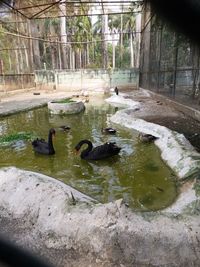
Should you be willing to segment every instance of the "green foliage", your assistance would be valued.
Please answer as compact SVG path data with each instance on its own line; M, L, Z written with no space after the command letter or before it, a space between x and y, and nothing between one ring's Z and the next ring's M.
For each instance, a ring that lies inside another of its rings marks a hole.
M82 49L84 46L85 45L80 43L82 42L85 42L91 39L91 21L89 17L84 16L82 17L78 17L74 18L73 22L74 23L70 25L72 28L73 35L72 36L72 41L75 42L79 42L73 45L75 49L77 48Z
M53 103L73 103L77 101L75 101L70 98L65 98L67 99L64 99L53 101Z
M44 21L44 33L47 35L48 32L52 32L52 29L54 33L55 32L59 33L60 29L59 30L60 22L58 18L46 18Z
M1 59L3 62L3 72L6 73L7 73L7 72L9 68L9 55L10 51L5 49L6 48L10 48L12 49L14 44L16 43L10 40L10 36L7 36L5 32L4 34L4 30L6 33L7 29L5 29L2 25L0 29L0 31L1 29L0 36L0 49L2 49L1 54ZM14 57L13 60L14 61L15 61Z
M197 195L198 196L200 196L200 181L199 180L195 183L194 188Z
M109 42L108 47L108 66L111 66L112 64L112 53L113 49L111 44Z
M101 68L102 66L102 50L100 38L98 35L95 39L96 41L97 42L93 43L93 44L92 48L91 46L89 51L90 55L90 59L92 59L89 66L86 67L93 68Z
M128 46L125 46L121 47L120 45L117 45L116 48L116 67L119 68L129 68L130 66L130 54ZM122 53L122 58L121 60L120 53Z
M8 35L1 30L12 32L15 28L15 24L2 24L1 27L0 37L1 59L3 60L4 72L8 73L26 72L27 66L30 65L30 68L43 68L42 62L45 62L47 68L51 69L52 67L57 68L63 66L63 57L65 53L68 59L70 58L69 52L73 51L75 56L75 68L86 67L92 67L101 68L103 64L103 55L105 55L102 50L107 48L104 44L104 40L110 39L106 34L102 39L102 15L97 20L92 26L91 18L86 16L89 11L89 5L85 4L83 1L79 7L73 4L66 5L66 15L69 15L75 12L77 8L78 8L77 13L85 16L74 16L66 19L66 31L67 41L72 43L67 47L65 52L60 42L61 40L61 28L60 17L56 17L59 13L58 9L52 18L45 18L42 20L33 20L30 24L30 34L34 37L39 37L39 39L30 41L32 49L30 49L29 41L25 39L18 39L17 37ZM130 13L131 14L115 15L108 15L108 27L110 32L114 32L119 34L116 38L123 40L123 44L130 41L130 35L135 29L135 15ZM118 62L118 66L128 66L128 59L130 52L128 49L121 48L120 53L116 53L116 57ZM108 65L112 65L112 49L111 41L107 42L108 48ZM27 28L26 23L18 23L18 32L26 34ZM134 11L135 5L131 4L130 7L130 11ZM121 30L127 32L127 33L120 34ZM16 19L21 22L20 18ZM52 42L45 41L43 40L48 40ZM121 56L123 51L123 57ZM24 49L26 46L27 50ZM29 54L29 52L34 54Z
M35 138L35 135L33 133L27 132L16 132L18 133L9 134L11 135L1 136L0 139L0 145L3 146L9 145L15 142L22 140L27 141L31 140Z

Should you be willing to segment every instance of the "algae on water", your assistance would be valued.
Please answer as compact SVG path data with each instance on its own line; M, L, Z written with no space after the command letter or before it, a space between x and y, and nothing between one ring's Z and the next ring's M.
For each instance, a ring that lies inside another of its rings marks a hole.
M0 146L7 146L12 144L16 142L21 140L26 141L27 141L31 140L35 138L35 134L28 132L16 132L18 133L13 133L8 135L2 136L0 136Z

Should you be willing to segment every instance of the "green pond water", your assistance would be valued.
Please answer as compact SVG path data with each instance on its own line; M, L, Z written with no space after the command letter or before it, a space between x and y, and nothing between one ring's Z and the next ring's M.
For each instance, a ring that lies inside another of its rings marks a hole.
M102 101L94 105L87 103L85 111L79 114L62 116L49 114L47 107L37 109L21 113L6 117L0 119L0 135L2 136L23 131L33 133L37 136L46 140L50 128L54 127L56 131L56 136L53 141L56 154L52 156L41 155L34 152L32 148L31 141L20 141L8 146L0 146L1 159L0 163L1 167L10 166L15 166L23 169L42 173L56 178L103 203L122 198L133 208L139 210L158 210L168 206L173 202L177 195L176 180L172 171L165 165L160 156L160 152L154 144L143 144L138 139L138 132L124 128L118 125L108 124L117 129L117 135L104 135L101 131L101 127L106 127L111 115L115 113L116 109L110 105ZM92 140L94 147L108 141L113 141L122 148L119 155L99 161L86 161L82 159L74 153L74 146L82 139L87 139ZM67 125L71 127L70 131L65 132L58 128L62 125Z

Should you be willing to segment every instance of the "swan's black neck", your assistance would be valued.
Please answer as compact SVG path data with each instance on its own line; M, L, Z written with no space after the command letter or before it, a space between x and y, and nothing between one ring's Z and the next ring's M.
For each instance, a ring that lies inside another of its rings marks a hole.
M52 131L49 131L48 139L48 143L49 149L51 152L55 152L53 145L52 137L53 133Z
M87 144L89 146L81 152L81 158L85 158L88 154L93 148L92 142L88 140L84 139L86 140L81 140L76 147L77 150L79 150L83 144Z

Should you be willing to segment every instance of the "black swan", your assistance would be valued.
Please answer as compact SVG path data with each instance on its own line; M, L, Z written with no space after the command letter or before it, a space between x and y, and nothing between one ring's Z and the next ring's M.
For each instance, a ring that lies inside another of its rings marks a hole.
M108 127L106 128L102 128L102 133L107 134L115 134L116 133L116 129L110 128L112 127Z
M117 96L119 94L119 90L116 86L114 90L116 94Z
M98 160L102 159L116 155L120 152L121 148L119 147L113 142L106 143L97 147L93 148L92 142L88 140L81 140L75 147L76 151L78 152L83 144L87 144L88 146L86 149L81 152L81 157L82 159L91 160Z
M53 146L52 137L55 136L55 128L54 130L53 128L49 130L48 138L48 142L47 142L43 139L38 139L38 138L32 142L32 144L34 151L38 153L47 155L51 155L55 154L55 151Z
M154 141L158 139L158 137L156 137L150 134L140 133L139 132L139 137L140 141L148 143L149 142L150 142Z

